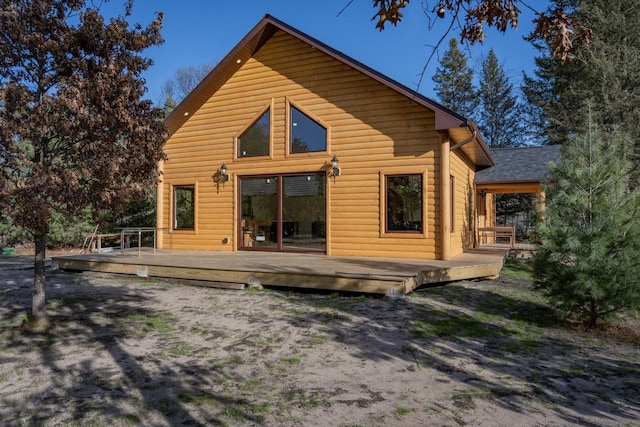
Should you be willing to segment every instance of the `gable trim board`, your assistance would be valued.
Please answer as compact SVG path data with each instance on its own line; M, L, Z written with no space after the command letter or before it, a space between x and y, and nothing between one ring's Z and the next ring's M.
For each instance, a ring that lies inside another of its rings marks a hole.
M491 153L481 136L475 123L434 101L382 74L354 59L334 49L312 37L267 14L216 66L184 100L178 105L164 122L171 135L188 119L190 114L201 106L223 84L278 31L283 31L306 43L310 46L345 64L394 90L415 102L435 111L435 129L441 131L448 131L449 137L454 145L473 137L473 145L465 144L461 149L481 168L489 167L495 164Z
M172 232L173 247L177 249L221 250L283 250L284 233L292 230L309 238L326 238L326 253L330 255L379 256L403 258L446 259L473 245L474 221L466 221L474 205L473 181L476 170L492 166L494 162L474 123L267 14L177 107L164 122L171 133L165 148L168 160L162 163L163 178L158 190L158 228L169 227L173 222L171 187L175 185L197 185L197 233ZM325 190L326 214L315 219L312 226L286 217L305 210L304 203L322 203L312 192L296 201L283 193L273 194L260 202L276 206L271 226L265 221L251 233L262 233L260 244L269 240L269 247L250 247L243 244L249 199L240 194L243 177L313 175L320 173L326 176ZM422 174L422 231L416 234L410 230L386 231L385 176L399 173ZM326 151L291 153L288 148L292 105L327 129ZM237 139L266 110L270 111L269 156L238 158ZM215 182L216 171L224 162L231 178L229 182ZM340 160L341 176L332 177L330 160L335 154ZM452 207L457 228L451 232L443 211ZM451 176L456 178L456 191L452 196L445 188Z

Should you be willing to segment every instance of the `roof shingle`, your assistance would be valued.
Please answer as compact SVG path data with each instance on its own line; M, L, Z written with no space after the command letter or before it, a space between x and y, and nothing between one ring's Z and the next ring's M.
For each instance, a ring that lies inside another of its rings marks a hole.
M558 164L561 159L561 145L548 145L546 146L525 147L498 149L492 149L491 152L496 164L492 167L477 172L475 176L475 183L480 184L503 182L544 181L552 178L549 166L551 162Z

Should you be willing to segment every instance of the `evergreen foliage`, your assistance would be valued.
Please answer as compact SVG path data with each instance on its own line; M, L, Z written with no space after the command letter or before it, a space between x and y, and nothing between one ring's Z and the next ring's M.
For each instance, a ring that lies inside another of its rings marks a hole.
M513 94L513 87L508 78L493 49L491 49L482 63L482 70L480 78L480 86L478 94L480 105L478 117L478 125L484 139L490 148L505 148L523 145L524 141L523 121L521 117L517 96Z
M640 118L640 48L640 3L636 0L552 0L552 7L559 7L575 13L583 23L593 29L593 38L590 44L576 48L571 63L563 63L554 57L550 46L536 36L530 37L543 54L536 61L537 68L533 76L525 76L522 89L528 104L532 106L530 124L539 126L538 133L546 143L564 143L573 133L582 131L578 126L583 124L587 113L584 108L584 99L592 99L598 107L592 113L594 121L607 126L615 124L621 131L629 132L636 142L636 155L640 149L640 127L636 126Z
M478 105L478 99L475 88L473 84L473 71L467 64L467 58L459 48L458 43L456 38L452 38L449 44L449 48L445 53L433 77L435 85L435 91L441 104L456 113L468 118L473 118L475 114L475 110Z
M605 319L619 313L640 308L640 197L640 189L631 185L631 173L634 167L631 157L630 134L613 127L608 132L593 121L593 115L589 114L585 133L571 136L563 147L562 163L553 167L556 183L547 188L547 204L544 221L539 228L542 244L535 258L535 277L537 285L563 315L585 323L588 327L595 327L600 319Z

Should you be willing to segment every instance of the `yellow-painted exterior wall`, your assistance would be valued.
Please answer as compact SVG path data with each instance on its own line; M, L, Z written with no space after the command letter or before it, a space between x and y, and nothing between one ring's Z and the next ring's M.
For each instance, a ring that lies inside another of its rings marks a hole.
M162 241L166 248L203 250L235 250L239 249L238 208L238 177L249 175L328 171L333 154L340 158L341 175L334 179L328 177L326 188L327 254L335 255L434 259L438 257L440 234L438 217L440 210L439 152L444 136L435 130L435 113L385 85L334 59L283 31L279 31L217 91L168 139L165 149L168 159L163 165L163 175L159 199L158 227L172 227L172 187L178 185L196 185L196 230L175 230L170 238L165 232ZM423 174L423 233L385 233L385 176L391 174ZM327 152L295 154L288 153L288 105L293 105L328 128ZM467 232L460 228L468 216L463 209L468 198L468 184L473 188L473 165L452 152L452 173L456 180L456 224L459 228L452 235L452 254L460 253L468 240ZM237 137L267 109L271 108L271 148L269 157L239 158L235 155ZM223 184L215 182L214 175L224 162L228 168L231 180Z

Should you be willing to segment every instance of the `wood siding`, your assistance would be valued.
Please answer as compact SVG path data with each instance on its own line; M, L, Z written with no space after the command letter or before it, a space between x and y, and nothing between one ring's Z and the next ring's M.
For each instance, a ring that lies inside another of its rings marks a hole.
M442 137L435 129L435 113L339 61L324 54L285 32L279 31L249 60L199 109L191 113L186 123L169 138L165 149L168 159L164 164L159 227L170 227L172 220L172 186L197 184L196 230L176 230L170 240L165 233L163 244L178 249L213 250L236 250L238 246L238 177L263 174L328 171L333 154L340 158L341 176L327 180L327 253L333 255L436 259L441 234L438 229L439 201L439 153ZM423 234L384 233L384 175L398 173L424 175ZM287 108L289 104L296 106L328 128L327 152L290 154L287 148L288 135ZM237 158L235 151L236 138L267 106L271 108L271 153L267 158ZM473 166L452 154L456 167L451 169L462 182L473 184ZM468 191L465 183L456 196L458 225L467 218L463 208ZM224 162L228 168L231 180L223 184L215 183L213 176ZM454 253L461 253L463 233L455 236Z
M450 172L455 184L453 199L453 220L451 238L451 256L457 255L470 248L474 247L476 230L475 217L474 182L475 175L473 166L469 160L459 151L453 151L450 156L451 162L451 168Z

